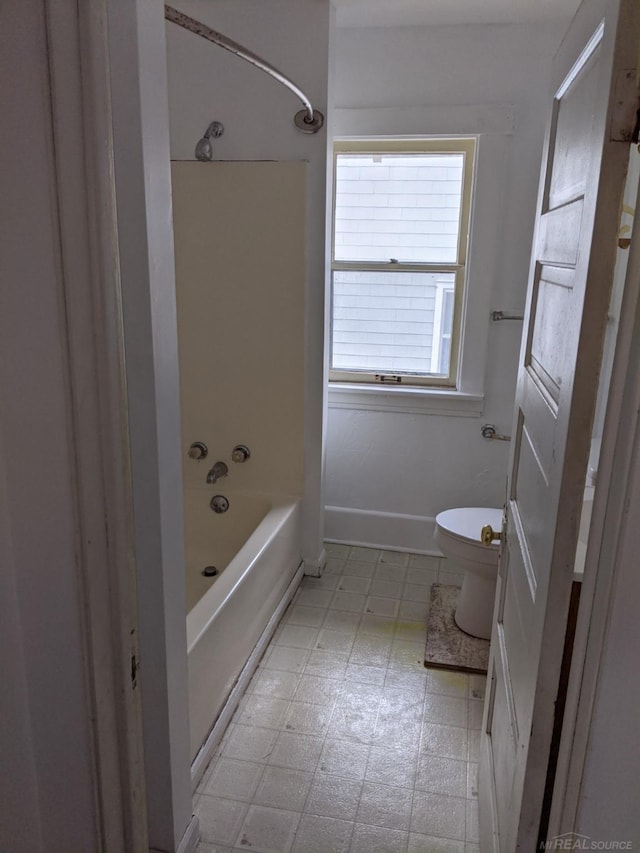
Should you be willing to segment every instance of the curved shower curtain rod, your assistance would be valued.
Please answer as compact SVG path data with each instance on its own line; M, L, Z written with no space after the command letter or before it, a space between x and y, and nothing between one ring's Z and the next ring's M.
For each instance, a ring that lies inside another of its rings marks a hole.
M324 116L320 111L314 110L310 101L301 89L271 64L233 40L170 6L165 4L165 19L186 29L229 51L263 71L293 92L302 102L304 109L295 114L294 121L296 127L306 133L314 134L324 125Z

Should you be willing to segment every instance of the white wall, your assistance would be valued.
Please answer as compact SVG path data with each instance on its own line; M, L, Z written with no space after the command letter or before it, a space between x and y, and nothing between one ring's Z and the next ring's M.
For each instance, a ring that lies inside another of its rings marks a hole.
M591 711L588 744L584 761L575 831L597 841L629 842L634 851L640 844L640 814L637 807L640 796L640 781L637 770L640 757L637 710L640 699L640 680L629 675L637 668L637 658L640 647L640 623L637 612L637 604L640 593L640 576L637 557L640 546L640 532L637 521L640 510L640 474L638 462L638 443L636 438L633 456L627 459L630 473L624 500L625 504L615 544L606 543L609 536L605 534L605 554L599 570L604 576L598 592L609 606L606 628L602 633L602 648L595 646L586 659L599 672ZM627 424L634 424L637 437L638 371L636 354L635 373L625 391L636 405L626 406ZM624 482L625 473L618 471L620 481ZM611 583L608 602L606 586ZM616 521L614 502L612 523Z
M561 26L459 26L454 27L338 30L336 42L336 135L362 125L371 130L379 115L382 133L388 133L389 114L397 118L394 133L458 133L497 132L488 146L495 159L490 174L477 174L486 198L492 189L495 197L484 203L484 215L472 225L472 244L482 242L483 262L469 261L469 288L473 289L474 279L488 273L494 277L476 332L480 340L488 335L483 411L471 417L366 410L335 407L335 397L329 399L326 476L327 537L357 542L431 550L433 517L444 508L463 505L502 505L509 444L482 439L479 426L487 421L496 424L499 432L510 433L521 322L490 323L489 310L523 311L541 154L546 118L544 97L547 91L549 62L562 35ZM504 119L513 116L513 127Z
M596 481L594 513L589 545L591 565L587 564L576 636L565 726L559 767L561 774L566 768L565 755L569 755L566 793L554 805L557 830L572 829L597 841L626 842L634 851L640 847L640 778L637 771L640 760L637 709L640 698L640 679L629 674L636 671L640 637L637 603L640 597L640 573L638 569L640 500L640 217L634 216L631 247L619 253L616 274L625 280L613 283L624 291L618 311L615 306L615 364L606 364L611 355L605 350L601 380L605 409L600 474ZM639 157L633 145L624 200L631 210L638 210L640 200ZM577 694L580 700L574 715L571 705ZM623 220L632 224L628 211Z
M322 507L322 470L324 290L327 127L315 135L304 135L293 126L293 116L301 107L299 100L281 85L233 55L168 22L167 31L171 141L171 159L193 159L195 145L212 119L224 123L225 134L214 142L214 159L247 160L308 160L305 308L305 400L304 423L305 460L303 557L311 570L321 559L323 532ZM332 17L329 0L215 0L184 0L179 9L247 46L293 79L307 94L314 106L326 115L329 78L329 39Z

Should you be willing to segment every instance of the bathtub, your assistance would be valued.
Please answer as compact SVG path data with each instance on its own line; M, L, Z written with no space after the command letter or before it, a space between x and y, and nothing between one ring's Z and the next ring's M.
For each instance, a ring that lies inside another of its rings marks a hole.
M225 514L215 514L209 507L211 490L185 490L185 588L186 594L190 737L192 780L196 785L246 684L250 677L279 618L301 577L301 511L298 497L253 495L220 488L231 504ZM220 573L214 578L202 577L202 569L213 564Z

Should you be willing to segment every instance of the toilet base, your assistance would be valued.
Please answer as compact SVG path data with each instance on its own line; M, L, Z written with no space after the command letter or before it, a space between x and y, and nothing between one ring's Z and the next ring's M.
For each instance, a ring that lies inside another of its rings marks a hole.
M454 617L456 623L461 630L472 636L484 639L490 639L491 635L496 583L496 577L489 578L472 572L466 572L459 596L458 603Z

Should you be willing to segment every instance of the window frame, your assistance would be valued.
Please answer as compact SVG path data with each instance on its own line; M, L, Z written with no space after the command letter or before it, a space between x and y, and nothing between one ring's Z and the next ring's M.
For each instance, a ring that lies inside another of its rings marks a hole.
M425 136L408 138L385 138L335 139L333 146L333 192L331 210L331 235L329 373L329 383L363 384L368 386L452 390L458 389L463 331L463 322L471 223L477 155L477 136L451 137ZM456 263L424 263L340 261L335 260L337 165L338 157L344 154L463 154L463 169ZM454 303L450 361L448 375L428 373L392 373L392 379L380 378L387 375L370 370L348 370L333 368L333 324L334 320L333 301L333 276L336 271L454 273Z

